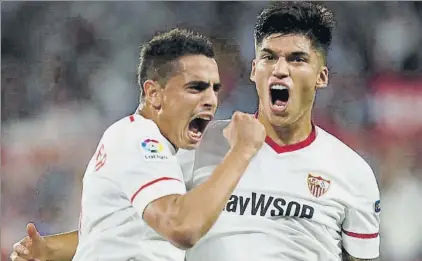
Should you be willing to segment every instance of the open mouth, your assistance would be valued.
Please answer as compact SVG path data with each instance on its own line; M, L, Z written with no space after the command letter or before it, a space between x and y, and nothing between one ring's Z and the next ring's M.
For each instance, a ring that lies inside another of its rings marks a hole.
M212 116L208 115L204 115L202 116L197 116L193 119L191 121L189 124L188 128L189 136L193 139L197 141L199 141L201 139L206 127L212 119Z
M289 90L286 86L280 85L272 85L270 89L271 102L274 108L278 110L284 110L284 109L287 105L290 95Z

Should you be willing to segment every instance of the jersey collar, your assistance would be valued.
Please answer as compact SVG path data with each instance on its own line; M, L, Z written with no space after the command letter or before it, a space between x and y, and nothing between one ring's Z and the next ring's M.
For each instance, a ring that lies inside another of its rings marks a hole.
M266 144L272 148L275 152L279 154L284 153L296 151L304 148L309 146L315 141L316 137L316 128L314 123L312 121L312 129L310 135L304 140L294 144L282 145L277 144L274 140L267 136L265 140ZM258 112L255 113L255 118L257 118L258 114Z

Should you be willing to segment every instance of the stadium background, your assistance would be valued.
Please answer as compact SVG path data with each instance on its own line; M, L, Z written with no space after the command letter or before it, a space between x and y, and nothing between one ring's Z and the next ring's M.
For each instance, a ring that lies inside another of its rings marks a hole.
M140 43L149 39L154 32L180 25L199 30L213 39L217 50L224 90L220 98L219 118L229 117L235 109L252 112L256 109L256 95L254 87L248 79L253 51L253 27L256 13L267 3L261 2L1 2L1 25L1 136L1 244L3 260L7 260L13 243L24 236L26 223L33 220L43 234L60 232L77 228L82 175L85 167L106 127L116 120L133 112L137 107L138 91L135 74ZM422 260L422 140L421 136L422 124L422 2L327 2L335 12L338 24L328 61L331 69L330 87L319 92L315 112L316 122L351 146L367 159L376 172L382 195L382 261L411 261Z

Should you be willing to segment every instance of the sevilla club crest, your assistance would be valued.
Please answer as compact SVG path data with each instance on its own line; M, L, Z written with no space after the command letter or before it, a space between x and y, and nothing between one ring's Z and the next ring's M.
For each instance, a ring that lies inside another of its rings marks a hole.
M330 180L326 180L324 179L320 176L317 177L312 175L309 172L307 179L308 187L312 195L313 195L318 198L327 192L330 186L331 181Z

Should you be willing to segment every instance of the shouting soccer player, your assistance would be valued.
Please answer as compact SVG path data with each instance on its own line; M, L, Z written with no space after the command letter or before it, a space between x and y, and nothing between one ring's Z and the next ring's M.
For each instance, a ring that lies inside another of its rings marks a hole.
M254 158L228 201L222 214L210 230L187 254L187 261L278 260L336 261L341 260L373 260L379 257L379 191L372 169L358 154L336 138L314 124L311 117L316 91L327 86L328 76L326 57L331 42L334 23L333 14L325 7L315 4L303 2L283 2L264 10L258 17L255 28L255 43L256 55L252 65L251 80L255 82L259 98L259 108L256 116L265 127L267 135L266 143ZM216 121L209 126L201 143L195 153L194 171L191 177L185 177L185 182L193 188L207 181L230 148L221 132L231 121Z
M249 163L265 140L265 131L263 125L251 115L236 112L233 117L233 124L225 130L225 135L232 147L212 177L205 183L186 193L182 172L175 155L178 148L194 149L202 137L205 128L212 119L217 106L217 94L220 84L218 69L210 41L201 35L180 29L176 29L155 37L142 48L139 69L139 83L141 87L141 105L138 113L120 120L109 127L105 132L94 155L89 163L84 176L82 202L78 244L73 261L91 260L112 261L120 260L183 261L185 257L183 249L191 247L206 233L218 217L233 190ZM52 247L42 253L38 248L49 240L40 237L34 227L29 225L26 245L30 253L20 258L17 253L12 253L12 260L22 260L36 258L42 260L61 260L68 252L55 251ZM67 235L70 242L70 247L75 246L75 236Z
M322 260L326 261L349 260L377 260L379 253L379 192L372 169L360 156L340 141L314 124L311 117L316 91L328 85L328 70L326 66L326 57L331 42L334 20L332 12L319 4L300 2L286 2L276 4L262 11L258 17L255 29L256 57L252 64L251 80L256 84L259 97L259 109L255 117L265 126L267 135L266 142L253 159L225 206L223 212L210 230L200 241L187 251L187 261L263 260ZM208 126L200 145L196 151L179 150L178 154L187 188L191 190L209 182L230 149L230 144L224 140L223 131L233 121L216 121ZM35 237L34 227L30 233L37 243L36 251L46 251L48 245L61 245L68 234L45 238ZM22 253L26 248L20 244L15 244L16 253Z

